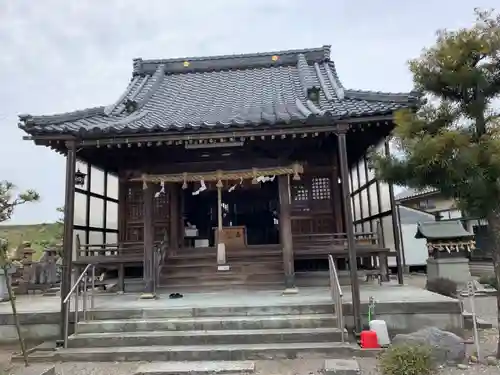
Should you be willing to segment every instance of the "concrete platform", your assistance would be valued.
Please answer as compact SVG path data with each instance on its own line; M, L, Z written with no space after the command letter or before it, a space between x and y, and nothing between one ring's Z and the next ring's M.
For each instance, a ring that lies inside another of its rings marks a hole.
M295 315L313 313L331 314L333 309L329 288L300 288L297 295L283 295L282 290L266 291L226 291L203 293L186 293L182 299L169 299L168 294L176 291L169 290L159 294L159 300L141 300L138 294L98 294L95 298L96 308L94 312L94 319L139 319L185 317L211 317L249 315L273 316L277 313ZM413 331L431 325L443 329L460 332L463 327L460 304L457 300L443 296L412 286L387 283L382 286L374 285L366 285L361 288L362 311L367 315L369 298L373 297L376 302L375 311L377 318L386 320L389 330L393 333ZM59 333L60 315L60 297L36 296L17 296L17 307L25 338L29 341L42 341L57 338ZM0 343L14 342L17 337L9 303L0 303ZM351 293L350 287L344 287L344 313L348 327L353 327Z

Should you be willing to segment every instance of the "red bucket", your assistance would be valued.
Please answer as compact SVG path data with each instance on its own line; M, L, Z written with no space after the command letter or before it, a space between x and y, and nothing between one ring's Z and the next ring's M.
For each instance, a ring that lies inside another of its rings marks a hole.
M373 349L380 348L378 341L377 335L375 331L371 331L370 330L366 331L362 331L361 333L360 340L361 348L366 349Z

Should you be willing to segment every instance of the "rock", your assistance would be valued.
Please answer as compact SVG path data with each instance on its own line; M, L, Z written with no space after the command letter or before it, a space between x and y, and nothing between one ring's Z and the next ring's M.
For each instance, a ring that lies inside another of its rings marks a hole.
M464 364L457 364L457 368L461 370L466 370L470 367Z
M490 366L497 366L498 362L496 358L492 356L488 356L487 358L486 356L486 363Z
M428 327L409 334L400 334L395 336L393 340L393 345L424 345L429 346L432 350L433 360L436 365L451 363L463 363L466 357L466 347L463 339L453 333L447 331L443 331L435 327Z

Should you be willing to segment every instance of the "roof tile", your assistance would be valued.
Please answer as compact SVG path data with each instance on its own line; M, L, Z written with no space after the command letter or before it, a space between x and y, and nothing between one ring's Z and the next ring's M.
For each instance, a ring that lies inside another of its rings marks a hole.
M388 114L395 110L415 105L419 96L413 93L399 94L345 90L337 76L334 63L330 61L330 46L324 46L320 48L240 55L156 60L134 59L133 64L133 77L126 90L115 103L107 107L101 107L50 116L22 115L20 127L30 134L47 133L80 133L95 132L124 133L178 130L236 126L250 126L284 124L295 122L304 122L311 118L321 118L325 116L333 119ZM307 90L314 87L320 88L319 101L315 103L307 99ZM131 114L125 111L125 103L130 99L138 103L137 110ZM279 56L276 61L271 56Z

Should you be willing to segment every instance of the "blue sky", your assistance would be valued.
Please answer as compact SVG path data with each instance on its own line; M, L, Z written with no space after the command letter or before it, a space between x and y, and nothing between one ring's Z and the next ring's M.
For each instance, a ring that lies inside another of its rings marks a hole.
M2 133L0 152L0 178L12 181L22 189L36 188L42 196L41 203L20 208L13 217L12 223L32 223L57 220L56 208L64 201L64 159L55 153L22 140L23 133L17 127L17 115L21 113L48 114L113 103L124 90L130 78L133 57L158 58L254 52L313 47L330 44L341 80L346 88L400 92L410 90L413 84L405 61L417 56L423 47L431 45L435 39L435 30L442 28L456 28L470 25L474 21L473 7L491 8L499 1L423 0L417 2L389 0L372 1L362 0L213 0L209 1L195 0L186 2L167 0L43 0L0 0L0 125Z

